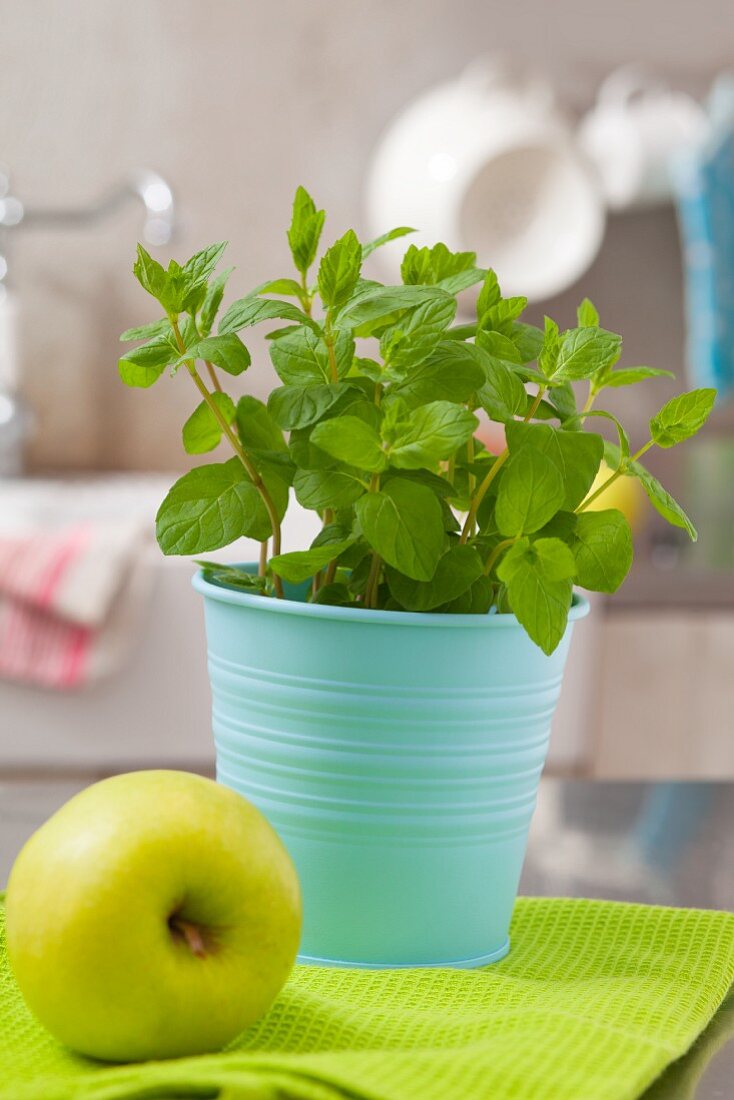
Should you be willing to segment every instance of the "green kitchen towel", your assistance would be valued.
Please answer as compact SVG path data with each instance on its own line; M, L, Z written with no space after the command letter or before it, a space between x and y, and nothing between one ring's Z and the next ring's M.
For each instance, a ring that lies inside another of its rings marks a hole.
M669 1063L681 1056L713 1016L734 978L734 915L718 911L686 910L584 900L523 898L517 904L511 929L512 951L504 961L474 972L445 969L367 971L298 966L269 1014L220 1055L115 1067L77 1057L56 1043L30 1015L13 980L0 938L0 1096L5 1100L103 1100L204 1097L222 1100L357 1100L621 1100L638 1097Z

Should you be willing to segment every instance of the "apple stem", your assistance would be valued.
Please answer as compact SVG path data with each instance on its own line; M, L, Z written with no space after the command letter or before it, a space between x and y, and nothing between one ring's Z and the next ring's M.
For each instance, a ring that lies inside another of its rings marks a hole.
M171 927L174 932L182 935L191 951L196 956L202 958L206 957L207 952L201 930L198 925L186 921L178 917L174 917L171 921Z

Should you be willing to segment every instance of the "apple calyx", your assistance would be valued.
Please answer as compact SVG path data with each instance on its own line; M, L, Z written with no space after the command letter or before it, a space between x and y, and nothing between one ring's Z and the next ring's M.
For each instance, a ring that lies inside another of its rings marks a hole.
M199 925L183 919L178 914L173 914L167 923L174 937L183 940L196 957L205 958L209 952L205 939L204 931Z

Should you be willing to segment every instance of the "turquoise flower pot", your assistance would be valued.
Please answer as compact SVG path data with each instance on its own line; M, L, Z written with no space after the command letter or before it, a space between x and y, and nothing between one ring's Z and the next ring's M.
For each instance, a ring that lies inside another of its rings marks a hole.
M508 931L573 624L588 611L587 601L576 595L564 639L549 658L531 642L513 615L418 614L305 604L307 585L289 588L287 600L270 599L207 582L198 573L193 585L204 594L218 779L258 805L287 845L300 877L305 907L301 961L373 967L479 966L503 957L509 949Z

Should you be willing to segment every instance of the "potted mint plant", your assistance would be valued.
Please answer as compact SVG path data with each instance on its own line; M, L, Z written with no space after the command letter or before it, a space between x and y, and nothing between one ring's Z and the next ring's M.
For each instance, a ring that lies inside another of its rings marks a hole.
M592 303L582 302L575 326L563 331L548 318L543 331L520 321L527 300L503 297L494 272L477 268L474 253L452 253L444 246L406 249L400 286L386 286L362 276L363 261L379 245L411 231L402 227L364 245L350 229L317 259L324 218L304 189L297 189L288 237L296 274L265 283L220 313L228 272L214 274L225 247L219 243L165 269L139 247L134 275L162 307L162 320L124 333L123 340L142 341L120 359L119 372L127 385L149 387L167 370L188 377L196 403L182 430L185 451L200 455L224 444L232 457L197 466L174 483L157 515L157 538L165 554L203 555L244 536L261 542L259 562L227 565L203 561L194 583L205 598L218 775L263 810L287 844L301 876L304 898L303 958L356 965L480 964L502 957L573 622L588 610L573 586L610 594L620 586L633 560L631 530L620 511L588 509L602 488L624 475L638 478L656 510L695 539L694 527L681 508L639 461L651 446L668 448L696 433L712 410L714 390L696 390L674 398L650 421L650 438L634 448L618 418L598 406L602 391L668 373L646 367L618 368L622 338L602 328ZM272 361L281 383L267 401L229 395L224 385L251 365L241 332L264 324ZM280 526L292 498L319 515L322 528L309 547L283 547ZM505 427L506 447L493 454L476 439L478 409ZM478 285L475 323L455 324L456 295ZM612 469L604 486L590 493L604 457ZM614 432L615 444L591 429L605 424ZM572 383L583 382L580 409Z

